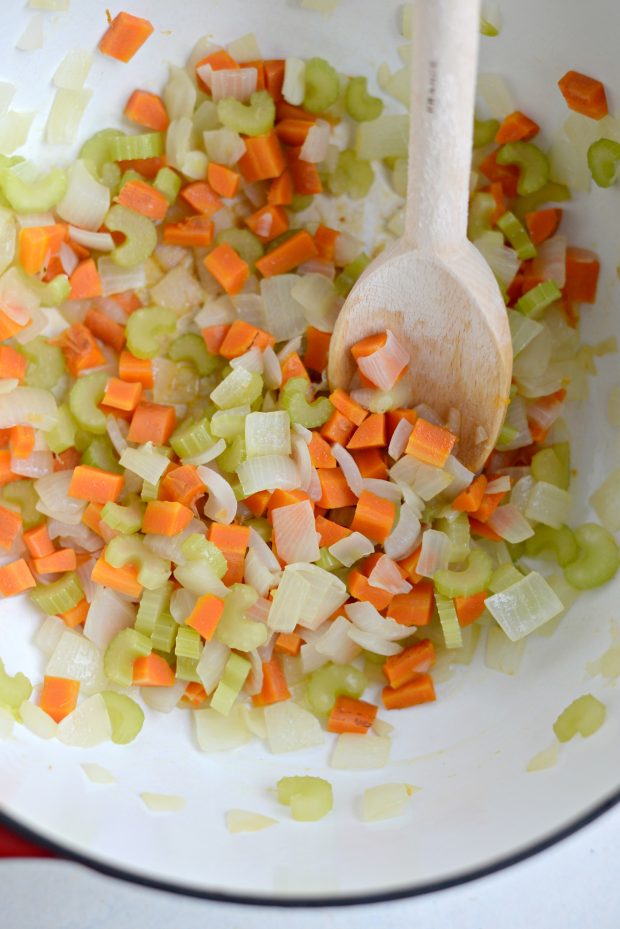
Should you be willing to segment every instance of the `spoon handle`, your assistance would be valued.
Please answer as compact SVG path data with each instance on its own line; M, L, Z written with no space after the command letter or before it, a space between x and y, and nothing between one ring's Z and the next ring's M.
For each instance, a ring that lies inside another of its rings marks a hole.
M449 248L462 242L466 236L479 30L480 0L415 0L413 16L413 40L410 117L409 168L405 237L414 248L434 250Z

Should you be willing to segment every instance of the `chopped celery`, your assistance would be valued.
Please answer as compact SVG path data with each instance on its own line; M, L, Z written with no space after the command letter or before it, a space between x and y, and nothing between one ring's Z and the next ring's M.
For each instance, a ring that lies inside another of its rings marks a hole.
M260 517L256 517L246 521L246 525L251 528L266 542L270 542L272 537L272 528L267 519Z
M349 116L358 122L371 121L378 118L383 113L383 103L381 99L373 96L368 93L366 77L356 77L350 79L345 90L345 106Z
M144 479L141 494L141 501L147 502L157 500L159 496L159 481L154 484Z
M255 92L251 95L250 102L246 105L237 100L230 98L219 101L217 105L217 114L222 125L226 128L246 136L258 136L268 133L273 127L275 119L275 106L272 96L265 90Z
M45 439L50 450L55 454L60 454L69 448L74 446L77 428L76 422L71 414L68 404L64 403L59 406L57 418L56 422L53 428L45 433Z
M112 139L120 137L124 135L121 130L111 128L100 131L96 133L85 142L80 151L78 158L87 162L97 176L101 177L103 169L105 164L113 160L112 156L111 145Z
M153 358L161 352L167 337L176 331L177 319L174 311L161 307L144 307L134 311L127 320L126 329L127 347L129 351L137 357L143 359Z
M371 163L358 157L352 149L347 149L340 152L334 173L329 176L328 183L330 191L335 195L345 194L354 199L360 199L366 197L374 181L374 173Z
M168 610L172 589L172 585L168 582L157 589L149 590L144 590L141 597L135 622L134 627L137 631L146 635L151 635L157 621L162 614Z
M111 255L114 262L122 267L133 267L142 263L152 254L157 244L157 232L154 223L146 217L119 204L114 204L105 216L105 226L109 231L122 233L125 237L123 243L115 248Z
M338 73L328 62L321 58L315 57L306 61L305 74L305 92L303 102L303 108L312 113L322 113L336 102L340 94L340 84Z
M460 513L453 519L441 518L434 527L448 536L450 542L449 559L449 564L460 562L468 557L470 550L470 529L469 522L465 513Z
M57 346L50 344L46 337L38 336L21 347L21 351L29 361L24 380L25 386L40 388L48 390L56 386L66 372L63 353Z
M477 239L485 232L491 230L491 218L495 209L495 200L491 194L483 191L477 191L471 196L469 208L468 221L468 236L473 242Z
M516 305L517 310L527 316L535 319L539 318L550 305L561 298L562 294L556 283L552 281L543 281L520 297Z
M617 177L620 160L620 143L606 138L601 138L592 143L588 149L587 155L588 165L594 181L599 187L609 187L613 185Z
M221 470L229 474L237 470L238 466L246 459L245 443L245 439L243 435L237 435L227 443L227 449L219 455L217 459L217 463Z
M579 550L576 559L564 568L564 575L569 584L580 590L598 587L614 577L620 564L620 553L614 537L605 528L593 523L586 523L575 530L575 536Z
M278 801L284 805L290 806L292 818L297 821L304 822L314 822L323 818L333 809L333 796L332 785L327 781L321 778L312 776L292 776L281 778L277 784Z
M106 417L99 407L103 397L108 379L108 374L103 372L93 372L93 373L82 376L73 384L69 393L69 408L79 427L87 432L103 435L106 431Z
M148 656L152 650L152 644L150 639L134 629L127 628L120 631L110 642L104 653L104 672L110 681L122 687L130 687L133 680L133 663L137 658Z
M312 195L304 195L295 193L291 203L288 208L294 213L301 212L309 208L314 199ZM292 230L293 234L297 230ZM274 243L270 243L271 246Z
M185 681L197 683L202 683L197 671L198 660L184 657L179 657L176 662L175 673L177 681Z
M20 480L5 484L1 491L0 499L19 509L24 529L27 530L33 528L44 520L45 516L36 509L36 504L40 501L32 480Z
M229 714L251 670L251 663L239 655L232 653L227 660L222 676L211 699L210 707L225 716Z
M520 197L513 203L513 211L522 222L528 213L536 211L541 206L550 202L562 202L571 199L571 192L565 185L554 182L548 182L537 191L524 197Z
M481 549L473 549L466 560L466 565L463 570L445 569L438 570L433 576L433 581L436 589L441 595L451 598L458 596L470 596L487 588L492 574L492 562L490 556Z
M240 366L231 371L217 386L210 394L210 399L221 409L228 409L246 404L251 404L262 395L263 381L258 373L249 371Z
M117 454L111 441L107 435L101 435L92 440L82 454L81 463L106 471L114 473L123 473L123 468L120 466Z
M346 297L370 262L370 258L365 253L361 253L351 262L344 267L340 274L336 277L334 282L336 289L340 295Z
M177 455L181 458L189 458L201 454L214 445L215 439L211 432L209 419L206 417L198 421L187 420L180 425L170 438L170 444Z
M0 659L0 707L6 708L10 710L16 710L20 707L22 703L30 698L32 691L32 685L29 680L23 673L19 672L12 676L6 672L2 659Z
M116 194L120 188L121 172L119 165L113 162L107 162L102 165L100 176L100 180L103 185L109 188L110 191Z
M201 377L207 376L213 373L220 365L220 359L209 352L202 337L195 333L185 333L173 341L168 350L168 357L173 361L187 361L191 363Z
M132 564L138 568L138 581L144 587L151 590L160 587L168 580L171 570L170 562L156 555L145 546L142 538L135 535L119 535L109 541L105 550L105 559L110 566L120 568L127 564Z
M217 627L215 635L218 640L232 649L247 652L259 647L265 643L270 633L265 624L247 618L244 611L255 602L258 596L254 590L246 585L234 584L225 600L224 610Z
M559 446L553 446L542 449L532 457L531 468L532 477L537 481L544 481L565 490L569 490L570 478L570 466L568 460L563 461L558 453ZM562 447L569 448L568 443L562 443Z
M331 571L335 569L340 569L343 565L338 559L329 552L328 548L322 547L319 551L319 559L313 562L319 567L327 571Z
M458 649L463 647L463 639L460 625L454 602L452 599L439 593L435 593L435 602L444 640L445 647L448 649Z
M257 260L263 256L264 252L264 248L259 238L249 230L236 228L233 227L219 232L215 240L215 244L218 245L225 243L230 245L248 265L252 268Z
M367 679L363 672L352 665L337 665L329 663L310 674L307 680L307 696L309 704L313 711L321 715L328 715L331 711L338 696L346 696L354 698L361 697L367 685Z
M606 716L606 706L591 694L585 694L575 700L567 707L560 714L553 725L554 732L558 740L563 743L569 741L578 733L584 738L593 735L604 723Z
M151 642L154 649L163 653L171 654L175 642L178 626L171 615L166 612L162 612L156 621L151 634Z
M498 593L519 582L523 577L520 571L511 563L507 562L498 566L493 573L487 588L494 594Z
M124 172L121 177L118 184L118 191L122 190L124 185L131 181L139 181L143 180L142 175L138 172L130 169Z
M181 546L181 550L183 554L189 561L198 560L205 561L208 566L217 578L221 578L226 574L227 568L227 563L223 554L217 546L198 533L194 533L184 540Z
M520 174L517 186L517 191L520 196L527 196L540 190L545 185L549 178L550 167L548 158L537 146L530 142L516 141L502 146L497 153L496 160L499 165L517 165L520 169Z
M84 598L84 592L76 572L68 572L55 582L38 585L30 591L30 597L42 611L50 615L57 615L65 612L76 606Z
M110 501L105 504L101 512L101 518L111 529L123 534L132 534L139 531L141 527L144 513L144 509L138 497L134 497L128 505L123 505Z
M537 251L526 230L514 213L507 211L497 221L497 226L502 232L507 240L514 249L521 260L532 258L536 256Z
M110 160L117 161L142 160L157 157L164 154L165 143L163 132L152 132L135 135L118 135L109 137L109 146Z
M188 626L178 626L176 634L175 645L175 656L195 659L199 659L202 652L202 640L200 634L194 629Z
M127 695L108 690L101 692L110 720L112 728L112 741L116 744L127 744L133 741L142 729L144 718L144 713L141 707Z
M48 284L35 277L24 277L27 281L28 285L43 306L59 306L70 298L71 286L68 277L64 274L58 274Z
M288 412L292 422L310 429L316 428L326 423L334 411L333 404L325 397L320 397L311 402L306 399L306 393L308 389L308 381L304 378L290 378L280 392L279 402L281 407Z
M494 141L495 137L500 125L499 120L492 119L482 120L474 119L473 148L480 148L490 144Z
M227 440L231 440L236 436L244 434L246 418L248 414L247 404L245 407L240 407L236 409L216 411L211 420L211 429L213 436Z
M60 169L54 169L44 177L34 181L24 179L8 169L0 169L0 190L12 208L18 213L26 214L31 213L45 213L57 205L63 197L67 189L67 180L66 173Z
M165 196L171 206L176 202L177 197L182 185L182 178L174 171L167 167L163 167L158 172L153 182L153 186L161 193Z
M525 553L531 557L547 557L551 555L562 568L568 565L577 557L579 551L575 535L566 525L556 529L539 523L535 528L534 535L525 541Z

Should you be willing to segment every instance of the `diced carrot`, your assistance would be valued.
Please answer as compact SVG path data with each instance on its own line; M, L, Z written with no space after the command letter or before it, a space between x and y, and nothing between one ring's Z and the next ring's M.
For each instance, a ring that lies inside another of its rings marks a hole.
M555 234L558 228L563 212L561 208L547 208L542 210L536 211L525 215L525 221L529 236L534 245L538 245Z
M16 595L32 587L36 586L36 582L25 560L21 558L0 567L0 593L5 597Z
M397 688L387 686L383 688L382 695L384 706L388 709L401 709L428 702L434 701L436 696L432 679L428 673L419 673L405 684Z
M130 97L125 106L124 113L125 117L136 124L155 131L165 131L169 124L169 118L163 100L158 95L148 91L136 89Z
M241 319L237 319L232 323L227 331L219 349L219 354L226 359L232 359L240 356L249 350L254 342L258 331L256 327Z
M356 428L354 425L344 414L335 409L331 416L321 428L320 432L322 437L333 443L338 443L345 447Z
M135 171L143 176L146 180L154 180L160 169L167 166L167 160L165 155L142 159L122 160L118 162L122 174L128 171Z
M212 354L218 354L222 344L230 327L230 324L217 324L200 330L208 350Z
M344 390L338 388L329 395L330 401L335 408L357 426L360 426L369 415L367 410L353 400Z
M276 103L276 121L279 122L287 118L292 118L305 119L310 122L316 122L317 117L301 107L293 105L284 100L281 100Z
M82 523L94 532L106 540L109 536L110 531L101 518L101 512L103 508L102 504L91 503L86 507L82 515Z
M240 67L239 63L224 49L220 49L210 54L196 63L196 76L201 89L208 91L209 89L200 76L198 71L207 65L213 70L238 70Z
M85 622L89 611L90 606L86 598L83 598L76 606L58 615L69 628L75 628Z
M378 707L373 704L346 696L342 695L337 697L327 722L327 731L337 733L347 733L364 734L368 732L372 726L377 714Z
M249 276L249 266L229 244L225 242L218 246L205 257L203 261L204 265L226 292L230 295L238 294L242 289Z
M313 432L308 448L312 465L317 468L337 468L337 462L332 453L329 444L320 436L318 432Z
M286 161L279 141L275 131L271 130L268 134L244 138L246 152L238 162L238 166L245 180L250 183L280 177L286 166Z
M323 225L319 225L314 235L314 239L318 252L318 257L330 261L334 261L336 240L340 234L338 230Z
M286 206L292 203L294 193L293 180L289 170L285 169L279 177L273 179L270 184L267 198L269 203L276 206Z
M209 530L209 540L215 544L225 556L228 565L228 569L223 579L224 583L229 586L234 583L241 583L243 579L244 562L249 540L249 526L228 525L213 523Z
M444 428L436 425L418 416L415 423L406 448L407 453L428 464L443 468L457 440L456 436Z
M34 449L35 443L35 431L31 426L23 425L18 425L11 428L10 432L9 445L13 458L23 459L28 457Z
M239 189L240 176L237 172L226 166L214 162L210 162L207 169L207 181L213 191L218 195L224 198L233 198Z
M123 326L111 319L105 314L91 307L88 311L84 319L85 324L95 337L105 344L110 345L117 353L121 352L125 343L125 332Z
M282 378L281 386L285 385L287 381L293 378L304 378L309 381L310 379L305 367L297 352L291 352L281 364Z
M387 333L384 331L379 333L366 337L353 345L350 350L353 357L356 361L362 357L367 357L382 348L387 339Z
M285 63L284 59L269 59L264 61L265 84L268 91L276 103L280 100L282 96L281 92L284 79Z
M262 352L268 347L274 347L276 343L275 337L269 333L261 329L257 329L257 334L252 347L260 348Z
M480 506L482 502L488 482L486 476L481 474L474 479L471 484L454 499L452 503L453 509L461 512L474 513Z
M19 260L22 267L27 274L34 275L39 273L44 267L49 259L57 253L66 236L66 227L58 223L48 226L27 226L20 229L18 242L19 250Z
M347 444L347 448L352 450L355 449L380 448L384 447L386 443L386 429L385 414L381 413L371 413L357 429Z
M435 648L432 642L427 638L408 647L398 654L388 658L383 665L383 671L391 688L397 688L407 683L414 678L416 672L427 672L434 665L436 657Z
M281 633L277 635L274 645L274 651L291 656L295 656L299 654L303 639L297 633L291 632L293 633Z
M136 408L132 418L127 438L129 442L134 442L140 444L150 441L154 444L162 446L166 444L176 426L176 415L174 406L163 405L141 401Z
M357 569L353 567L348 576L347 581L349 592L352 597L360 601L368 601L379 611L384 610L391 602L393 598L393 594L380 588L370 585L368 578Z
M287 146L298 147L303 146L307 135L313 124L308 120L291 117L287 117L277 123L275 127L275 131L280 141Z
M378 544L382 544L390 533L392 529L396 515L396 508L394 502L378 496L364 489L358 500L354 517L351 527L352 531L357 531L368 537L372 541Z
M191 612L185 621L187 625L194 629L207 641L211 640L223 613L225 604L221 598L208 593L199 597Z
M123 475L106 471L87 465L80 465L74 470L69 487L69 495L75 498L103 504L116 501L122 492L124 481Z
M183 465L165 474L160 483L160 495L162 499L174 501L190 506L195 500L206 492L206 487L200 479L195 465Z
M27 367L27 360L24 355L7 345L0 345L0 378L15 379L21 382L25 375Z
M280 274L286 273L301 264L317 256L317 250L313 239L306 230L302 230L291 237L256 261L256 267L265 278Z
M416 570L421 552L421 544L412 554L403 559L398 562L399 567L403 568L406 573L407 579L416 586L423 580L421 575L418 574Z
M80 681L66 678L45 675L38 705L58 724L76 708L80 685Z
M569 70L558 82L559 88L569 108L590 118L599 120L608 114L608 107L604 85L600 81L573 70Z
M517 194L517 186L520 174L520 169L514 165L501 165L497 163L497 150L493 150L478 166L479 171L492 182L496 181L501 183L505 196L509 198L514 198Z
M314 508L314 503L310 499L307 493L301 489L287 490L278 488L271 494L266 511L266 515L271 523L273 510L286 506L305 501L309 501Z
M129 382L121 380L118 378L110 377L107 383L103 399L103 403L107 406L124 411L133 411L136 407L141 397L143 389L142 385L138 382Z
M600 263L595 253L585 249L568 247L566 254L566 281L564 289L564 294L569 301L592 303L596 301L598 279L600 268Z
M22 518L20 514L0 505L0 548L4 548L7 551L11 549L17 537L22 529Z
M428 625L433 615L434 603L434 588L432 582L424 580L416 583L411 591L407 593L395 595L388 609L388 616L403 625L416 627Z
M48 555L54 552L54 545L50 539L46 522L27 530L23 534L23 540L32 558L40 558Z
M478 520L470 515L469 517L470 529L472 535L477 535L495 542L501 541L501 537L485 523Z
M271 491L264 490L251 495L243 500L243 503L255 517L261 517L265 514L271 495Z
M114 568L107 563L103 555L101 555L94 566L91 577L94 582L102 586L109 587L134 599L138 599L142 592L142 586L137 578L138 570L135 566L129 564L119 568Z
M63 331L59 338L58 343L62 351L67 367L72 375L76 377L83 371L106 364L106 360L90 330L84 325L80 323L75 323Z
M270 660L262 663L263 675L263 685L260 693L253 696L252 701L255 706L265 706L290 699L290 694L285 677L278 659L273 656Z
M20 475L16 475L11 469L11 454L9 450L0 450L0 487L1 487L8 483L22 479Z
M480 617L484 611L486 598L490 595L489 591L485 590L469 596L455 597L454 604L459 622L460 626L465 627L476 621Z
M328 548L337 542L351 535L351 530L332 521L319 514L316 518L316 530L320 537L320 546Z
M122 11L111 22L108 29L99 43L99 50L104 54L126 63L133 57L146 41L154 30L153 25L147 20Z
M223 207L223 203L208 183L201 181L196 181L185 186L180 193L181 197L198 213L210 218Z
M487 522L490 517L495 511L504 497L506 496L506 492L501 492L492 494L485 493L478 508L471 512L471 516L476 520L480 522Z
M486 188L493 198L495 205L490 217L490 222L492 226L494 226L507 209L507 202L503 187L500 182L494 181Z
M214 231L214 223L206 216L198 215L189 217L179 222L166 224L163 231L164 243L195 248L208 247L212 244Z
M344 475L340 468L330 468L328 469L317 469L322 492L321 497L318 501L318 505L327 509L332 509L354 505L357 501L356 497L350 489L347 483Z
M207 695L203 686L196 682L189 682L180 701L181 706L187 706L191 708L197 708L205 702Z
M153 652L147 656L141 656L134 660L132 676L132 684L139 686L160 686L167 687L172 686L175 682L175 676L174 672L166 660L161 656Z
M155 221L163 219L168 211L169 203L165 195L154 187L144 181L138 180L132 180L124 183L116 199L118 203L134 211Z
M368 448L366 449L353 449L352 452L353 457L363 477L386 480L388 476L385 453L377 448Z
M245 223L249 228L262 242L267 243L277 238L289 229L289 224L288 218L285 210L280 206L276 206L268 204L245 218Z
M532 138L538 133L540 128L538 124L525 115L520 111L515 111L505 117L498 130L495 137L495 142L502 145L507 143L522 140L526 141Z
M148 501L144 515L142 529L144 533L172 536L179 534L187 527L194 517L193 511L187 506L179 502L161 501Z
M321 374L326 369L331 334L327 332L323 332L311 326L306 329L306 348L303 358L305 366L311 370Z
M70 547L63 549L59 549L48 555L38 558L33 558L33 566L37 574L45 574L62 573L75 570L77 566L76 551Z
M120 355L119 362L119 378L125 381L133 383L140 383L146 389L152 389L154 385L152 363L149 359L139 359L126 350L123 350Z
M289 149L288 154L288 165L292 178L295 191L299 196L315 195L323 192L323 185L316 164L303 160L299 157L300 149Z

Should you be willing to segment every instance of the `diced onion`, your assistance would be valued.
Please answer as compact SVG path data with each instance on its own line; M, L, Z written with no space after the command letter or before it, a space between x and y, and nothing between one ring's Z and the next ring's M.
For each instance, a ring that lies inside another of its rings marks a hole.
M526 646L526 639L522 639L516 642L511 641L499 626L492 626L488 631L486 643L485 660L486 666L493 670L512 676L518 672L523 658Z
M363 601L346 604L344 611L355 627L362 631L390 641L397 641L411 635L411 630L405 626L388 617L383 617L371 603Z
M185 808L186 804L186 799L178 795L174 795L148 792L141 792L140 797L147 808L153 812L177 812Z
M140 264L127 268L119 266L110 257L100 257L97 263L98 270L101 281L102 296L106 297L134 290L140 291L146 287L146 276L144 264Z
M19 714L21 721L27 729L41 738L48 739L53 738L57 733L57 723L40 707L28 701L24 701L19 708Z
M316 164L322 162L326 156L329 144L330 134L330 124L323 120L318 120L315 124L311 126L305 139L299 154L300 160Z
M496 478L488 483L485 489L485 493L489 494L504 493L511 491L511 481L509 475L503 475Z
M487 262L500 284L507 287L515 277L520 265L520 261L515 250L505 245L503 235L495 231L484 231L473 243L480 252Z
M369 491L377 496L390 500L395 503L400 503L403 495L402 489L398 486L389 481L375 478L363 478L363 489Z
M409 504L405 503L401 507L398 522L384 542L384 552L392 559L399 560L413 553L419 543L421 528L420 520Z
M417 573L424 577L432 577L437 571L448 567L448 561L451 547L449 538L445 533L431 529L427 529L422 536L422 544L420 556L416 569Z
M307 327L304 309L300 303L292 296L292 289L299 280L298 275L284 274L262 279L260 283L260 293L264 300L266 323L267 330L274 336L277 342L291 339L302 335Z
M191 117L196 103L197 91L194 83L185 69L169 64L169 78L164 89L163 98L167 113L171 121L177 120L182 117Z
M352 624L342 616L338 616L333 622L329 623L327 630L313 642L313 646L317 652L325 656L331 661L337 664L347 664L359 655L361 648L349 637L349 632L352 628Z
M112 251L115 247L114 241L110 233L102 232L95 232L83 229L70 225L69 228L69 237L77 244L95 251L105 252Z
M224 477L212 469L201 466L196 470L198 475L210 493L204 507L205 515L216 522L230 524L233 520L237 511L237 501L232 487Z
M35 645L44 655L48 656L52 654L62 636L67 630L66 624L60 618L53 616L47 616L35 634L33 641Z
M223 69L212 71L210 80L212 99L216 102L229 98L233 98L242 102L247 102L256 90L258 73L256 67L247 67L239 69Z
M10 155L26 143L31 125L35 115L35 112L22 113L20 112L11 111L0 117L0 153L6 155Z
M211 694L215 689L220 680L230 653L230 648L215 639L205 644L201 657L196 668L196 672L207 694ZM217 714L220 719L226 719ZM201 748L205 749L201 744Z
M122 598L110 588L98 586L90 606L84 626L83 634L101 650L105 650L115 635L123 629L132 626L135 620L135 607Z
M150 686L141 688L141 697L145 704L153 709L163 713L169 713L176 707L184 692L187 685L185 681L178 681L171 686Z
M46 128L46 141L53 145L66 145L71 144L75 141L83 114L93 94L93 90L84 88L74 89L58 88L56 92L48 118Z
M305 63L302 59L291 57L285 60L284 79L282 89L282 94L286 102L292 105L298 106L302 104L305 94Z
M385 767L389 760L391 748L391 741L389 737L369 734L361 735L350 733L343 733L338 736L329 763L331 767L346 770L366 770L379 769Z
M105 702L100 692L89 697L58 724L57 736L60 741L66 745L84 747L93 747L111 739L112 733L112 726Z
M571 495L566 491L544 481L535 481L531 490L524 513L525 517L551 527L557 529L567 522L572 504Z
M101 650L82 635L78 635L66 629L61 635L46 665L45 674L52 676L72 679L81 681L81 693L86 694L98 693L105 688L106 678L103 669L103 656Z
M482 73L478 75L477 93L485 103L490 117L502 120L509 114L513 113L517 108L514 98L504 78L500 74Z
M330 546L328 550L332 555L346 567L350 567L357 561L364 557L368 556L374 552L374 544L365 536L358 532L352 532L351 534Z
M613 533L620 531L620 467L612 471L601 485L590 497L590 502L597 514L603 526L609 531Z
M10 468L13 473L24 477L37 479L54 472L54 457L52 453L48 451L33 451L29 456L18 458L11 456L10 463Z
M408 351L397 339L389 328L386 332L386 339L385 344L371 354L358 359L358 366L363 375L383 390L391 390L401 374L410 362L410 355Z
M372 569L368 579L370 585L381 589L393 594L401 594L409 592L413 586L403 578L395 562L388 556L384 554L378 560Z
M299 488L299 473L296 465L289 457L281 455L264 455L243 461L236 470L246 497L262 490L274 490L278 488L289 490Z
M43 45L44 40L43 23L42 17L38 14L34 14L30 19L21 35L17 41L16 46L17 50L30 51L34 51L40 49Z
M362 818L364 822L374 822L402 816L406 812L412 791L411 787L402 783L390 783L368 788L362 793Z
M513 504L507 504L500 507L491 515L487 521L487 525L503 539L512 544L517 544L534 535L534 531L530 524Z
M264 707L265 721L267 732L267 742L270 749L274 754L287 753L323 744L324 736L320 724L314 715L291 701L286 701Z
M320 557L317 533L316 533L312 506L308 499L300 502L277 508L272 511L275 544L279 557L288 564L299 562L314 562Z
M237 809L226 810L225 816L227 831L232 834L247 833L256 832L277 824L278 820L272 818L267 816L249 811Z
M298 278L296 283L291 288L291 295L303 308L306 320L308 324L324 332L332 332L342 302L332 282L324 274L307 273L302 277Z
M96 763L82 763L81 766L85 774L91 782L100 785L107 785L116 783L117 781L116 777L108 770L102 766Z
M407 419L402 419L396 427L392 435L388 448L388 453L392 459L397 460L404 454L407 443L413 429L412 425Z
M256 37L254 33L248 33L232 41L228 46L228 51L231 57L241 64L259 60L263 57Z
M157 484L169 465L169 459L155 450L149 442L145 446L138 448L127 447L120 456L120 464L127 469L151 484Z
M231 167L235 165L245 153L245 143L239 134L227 128L220 129L208 130L203 133L203 139L206 153L210 160Z
M502 591L486 599L485 605L512 642L518 641L563 611L563 605L546 580L536 572L531 572L521 580Z
M72 477L72 473L69 469L48 475L36 481L34 486L40 499L37 508L60 521L69 525L75 525L79 524L87 502L70 497L68 493Z
M65 55L55 72L53 76L53 83L58 88L73 90L78 90L82 88L92 65L93 57L91 53L81 49L70 49Z
M350 452L345 449L338 443L334 443L332 447L332 453L338 462L345 477L347 483L352 492L359 498L364 488L363 479L359 468Z
M58 215L70 224L92 231L97 231L101 226L110 205L110 191L106 186L96 181L88 169L84 161L79 160L74 163L69 171L69 179L67 191L56 208Z

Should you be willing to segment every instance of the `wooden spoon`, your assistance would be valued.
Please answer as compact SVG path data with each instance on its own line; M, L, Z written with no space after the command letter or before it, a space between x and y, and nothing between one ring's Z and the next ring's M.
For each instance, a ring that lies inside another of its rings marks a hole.
M331 340L328 371L331 387L348 388L355 371L350 346L367 336L389 329L410 352L410 363L398 386L400 405L428 404L445 420L451 407L461 412L458 458L471 470L478 471L493 448L506 411L512 370L512 349L506 309L495 278L479 251L466 239L479 27L479 0L416 0L414 8L408 187L404 236L371 263L354 287L341 310Z

